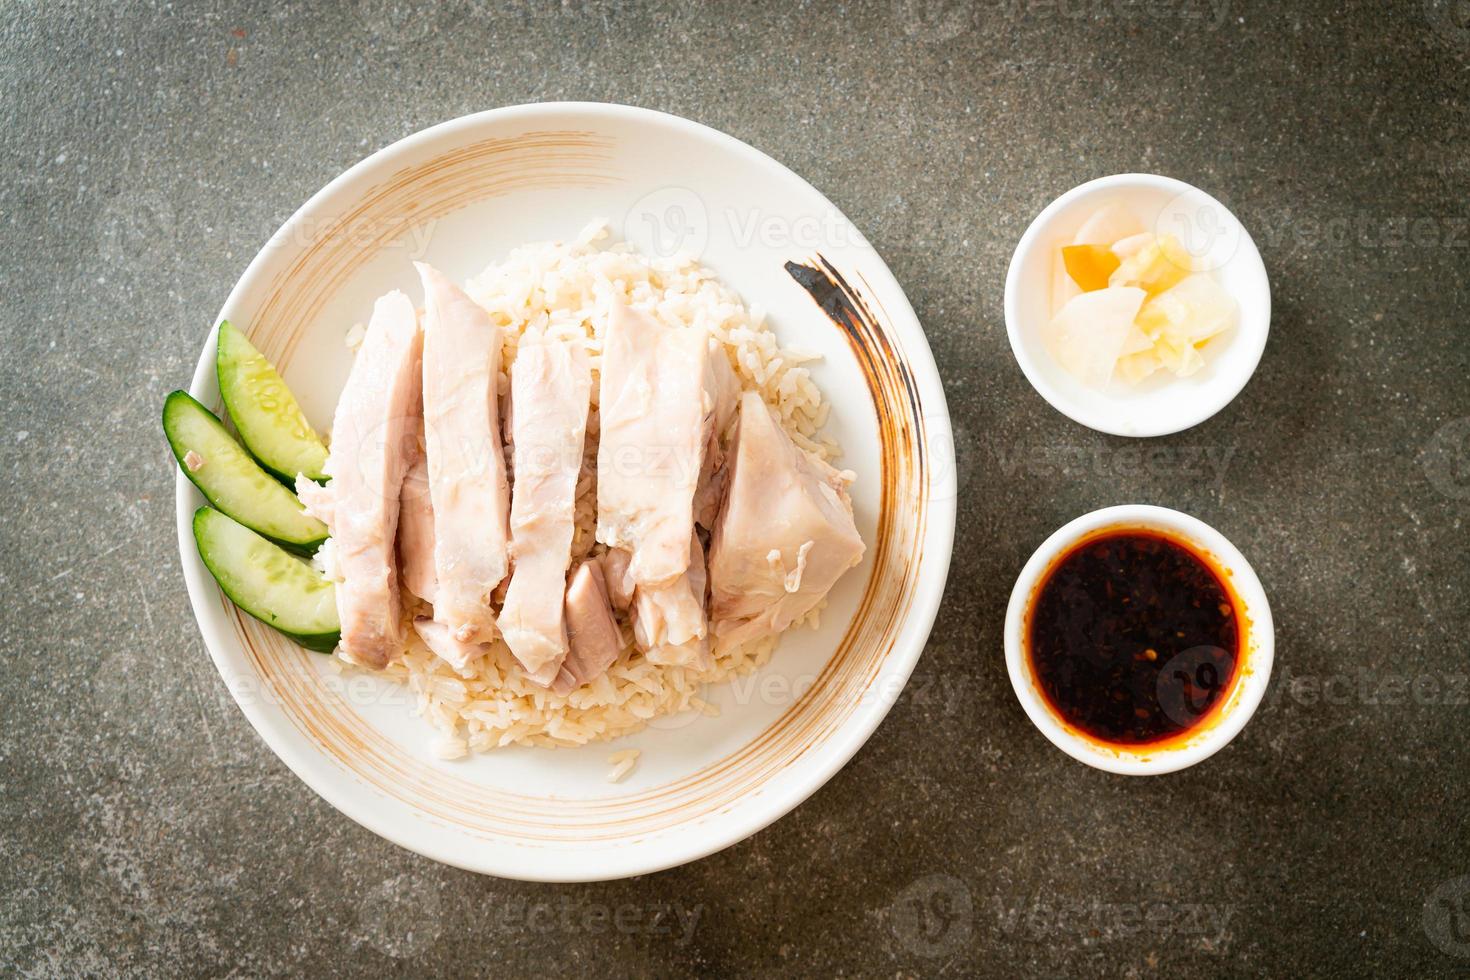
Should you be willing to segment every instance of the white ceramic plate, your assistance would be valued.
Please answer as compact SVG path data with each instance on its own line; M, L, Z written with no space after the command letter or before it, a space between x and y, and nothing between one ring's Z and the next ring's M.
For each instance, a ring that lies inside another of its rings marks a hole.
M693 252L752 304L765 308L781 342L822 352L814 377L833 403L829 430L847 449L841 464L855 471L854 511L868 547L864 563L838 582L819 630L793 633L757 675L708 691L721 716L678 715L634 736L578 749L511 748L450 763L434 759L430 727L415 716L408 691L373 677L339 677L324 656L309 654L231 607L198 559L188 521L203 499L181 475L176 482L178 534L190 599L212 657L243 711L266 742L305 782L351 818L392 841L442 862L485 873L534 880L595 880L649 872L698 858L760 830L812 794L858 750L898 696L924 645L945 584L954 526L954 460L943 394L929 348L911 307L884 263L829 201L786 168L731 137L685 120L646 110L602 104L545 104L501 109L456 119L402 140L356 165L310 199L255 258L219 313L241 327L280 368L315 426L326 428L350 363L342 338L351 324L367 320L373 298L394 287L420 295L410 260L424 258L461 281L523 242L570 237L599 217L650 253ZM217 409L213 336L206 343L190 390ZM620 784L606 782L610 752L641 748L640 765ZM810 289L800 285L786 263L803 264Z
M1119 174L1086 182L1056 199L1035 218L1019 242L1008 270L1004 297L1007 329L1012 350L1030 383L1054 408L1081 424L1109 434L1142 437L1166 435L1189 428L1217 414L1245 387L1263 354L1269 330L1270 298L1268 278L1256 245L1234 214L1214 197L1180 180L1149 174ZM1060 367L1042 342L1042 327L1053 315L1053 279L1060 247L1069 243L1090 215L1108 202L1119 202L1130 209L1151 232L1175 235L1194 258L1197 268L1211 273L1238 303L1238 325L1205 346L1205 366L1194 375L1181 379L1164 370L1132 387L1116 376L1105 388L1089 387Z

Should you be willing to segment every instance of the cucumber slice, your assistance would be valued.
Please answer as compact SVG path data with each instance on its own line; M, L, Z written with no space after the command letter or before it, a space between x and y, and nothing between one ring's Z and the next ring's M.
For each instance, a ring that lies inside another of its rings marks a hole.
M305 563L224 514L205 505L194 514L193 531L202 560L227 597L242 610L309 649L329 654L340 640L340 623L336 605L334 584Z
M326 447L308 423L295 398L274 367L249 341L242 332L223 320L217 334L217 376L223 402L243 444L260 463L291 487L299 473L320 482L328 478L324 470L328 455Z
M313 553L328 536L328 529L322 522L306 514L296 496L259 467L251 457L231 437L220 421L186 392L174 391L166 398L162 416L164 431L184 473L214 506L247 527L292 550L306 554ZM191 451L199 457L193 469L189 465Z

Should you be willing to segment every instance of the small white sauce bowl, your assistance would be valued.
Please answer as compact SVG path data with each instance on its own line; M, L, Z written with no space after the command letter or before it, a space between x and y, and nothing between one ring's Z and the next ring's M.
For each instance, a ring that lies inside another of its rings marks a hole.
M1230 210L1207 193L1173 178L1146 174L1123 174L1100 178L1078 186L1052 202L1032 222L1018 244L1008 270L1004 299L1007 330L1013 353L1031 384L1054 408L1083 425L1108 434L1139 437L1160 436L1184 430L1214 415L1239 393L1254 372L1266 344L1270 320L1270 291L1266 271L1253 240ZM1205 367L1185 379L1163 370L1133 387L1116 376L1105 388L1091 388L1061 368L1043 343L1042 328L1053 316L1053 280L1060 253L1093 212L1113 200L1131 209L1150 231L1174 234L1202 267L1212 272L1239 305L1237 326L1204 347Z
M1231 741L1252 717L1268 688L1274 656L1274 627L1269 604L1260 582L1244 556L1219 532L1195 518L1172 509L1143 505L1122 505L1103 509L1078 517L1055 532L1036 550L1019 575L1009 601L1004 633L1007 667L1014 691L1032 722L1052 743L1072 757L1098 769L1126 775L1156 775L1187 768L1211 756ZM1162 743L1135 746L1106 745L1085 736L1056 713L1040 690L1025 647L1028 613L1042 580L1057 559L1082 540L1109 530L1150 529L1186 543L1206 558L1225 579L1236 601L1236 613L1243 628L1239 663L1227 694L1195 727Z

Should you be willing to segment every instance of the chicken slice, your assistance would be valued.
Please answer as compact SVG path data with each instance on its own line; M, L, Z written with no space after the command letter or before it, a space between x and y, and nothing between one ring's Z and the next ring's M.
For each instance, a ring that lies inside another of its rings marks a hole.
M494 615L490 605L491 594L507 574L509 493L500 436L498 394L501 333L485 311L433 267L417 262L425 293L423 396L428 478L435 533L434 560L437 581L433 617L448 626L458 641L488 640L494 637Z
M413 628L430 651L461 671L485 655L491 649L491 644L477 641L463 641L456 639L452 631L444 624L427 617L418 617L413 622Z
M635 641L650 662L663 665L692 666L702 669L710 667L705 610L707 576L704 552L697 535L691 534L689 541L689 564L686 572L670 583L659 586L637 586L633 597L632 614Z
M717 349L708 356L704 388L704 411L702 429L704 438L703 455L693 506L695 522L706 529L712 528L724 491L726 471L723 467L725 433L735 412L740 393L740 385L722 349Z
M601 576L610 602L614 609L620 612L627 612L630 608L635 587L629 569L631 555L624 549L611 549L602 554L598 560L601 567Z
M432 604L434 600L436 581L434 561L434 519L428 481L427 460L421 448L406 474L400 494L400 511L398 531L398 555L402 583L413 595Z
M329 507L336 568L341 578L336 593L342 628L341 650L349 660L379 670L400 653L403 643L398 575L394 551L399 515L399 494L417 435L411 427L420 390L422 337L412 302L397 290L377 300L361 347L335 412L327 471L331 478Z
M564 695L575 689L578 685L573 674L563 666L562 658L545 663L538 671L525 673L527 680L556 694Z
M668 584L683 574L688 564L688 541L693 529L693 499L702 463L705 367L709 356L707 333L702 329L666 327L614 300L603 344L599 405L601 430L598 457L598 542L631 552L630 573L639 586Z
M563 665L579 686L600 676L618 659L622 649L622 638L617 626L608 593L601 563L594 558L581 563L572 577L565 596L565 614L570 648Z
M741 395L726 498L713 530L710 555L711 619L720 646L727 649L785 629L819 603L845 571L860 563L865 547L857 531L843 477L836 470L797 447L755 392Z
M537 676L549 665L559 664L568 651L563 614L563 601L573 533L576 490L581 467L591 387L590 361L581 340L554 341L529 333L521 339L512 374L512 441L514 482L510 516L511 546L514 568L498 624L507 645L529 673Z

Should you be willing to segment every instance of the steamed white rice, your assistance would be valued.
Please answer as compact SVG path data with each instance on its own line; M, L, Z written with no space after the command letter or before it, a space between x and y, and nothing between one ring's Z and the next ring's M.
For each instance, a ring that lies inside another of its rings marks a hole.
M703 327L720 342L744 388L758 391L799 445L826 460L836 456L838 447L820 435L829 407L803 365L816 355L780 347L759 309L748 309L738 296L691 258L650 259L624 243L611 243L605 222L589 225L574 241L537 243L518 248L466 285L469 293L504 330L504 365L512 364L520 336L531 327L561 337L586 337L594 374L586 456L579 486L573 547L574 561L603 548L594 544L598 368L605 315L614 296L672 326ZM777 638L768 638L734 650L716 650L710 670L649 664L637 652L625 627L625 652L606 674L562 697L528 682L505 644L497 640L488 656L461 672L428 651L411 628L404 631L410 645L380 675L408 685L417 697L417 712L437 731L431 750L440 758L451 759L512 744L571 746L618 737L641 729L655 718L691 710L714 714L718 711L700 696L704 686L755 670L769 659ZM637 758L620 754L613 771L621 779ZM407 618L429 611L405 593ZM509 387L508 375L501 375L502 393ZM814 625L820 606L807 619Z

